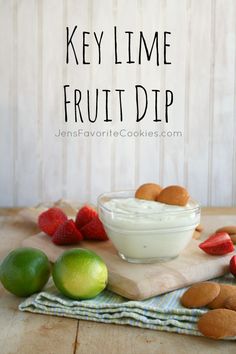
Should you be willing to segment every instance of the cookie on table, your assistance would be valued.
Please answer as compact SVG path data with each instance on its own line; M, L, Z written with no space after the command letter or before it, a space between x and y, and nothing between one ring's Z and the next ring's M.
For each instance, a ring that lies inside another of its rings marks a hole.
M204 229L202 225L200 224L198 224L195 229L197 232L201 233Z
M201 233L199 231L195 230L192 237L193 239L197 240L201 238Z
M232 285L224 284L219 284L220 286L220 291L217 297L211 302L208 305L209 308L214 309L224 308L225 301L230 297L236 295L236 286Z
M221 339L229 337L233 337L236 336L236 312L228 309L215 309L208 312L201 316L199 320L197 325L200 332L205 336L215 339Z
M202 283L195 284L188 289L182 296L180 300L182 305L188 308L202 307L207 305L211 302L219 295L220 291L220 287L218 283L212 282L200 282Z
M233 235L236 234L236 226L228 225L229 226L224 226L216 230L216 232L225 232L229 234L229 235Z
M225 308L230 309L236 311L236 295L232 296L231 296L226 299L224 305Z

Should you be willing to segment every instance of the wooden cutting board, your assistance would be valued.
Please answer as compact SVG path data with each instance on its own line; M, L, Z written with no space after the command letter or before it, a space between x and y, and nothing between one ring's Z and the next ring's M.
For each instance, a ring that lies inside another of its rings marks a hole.
M228 271L228 265L233 253L223 256L211 256L206 254L198 248L199 241L193 239L183 253L176 259L165 263L145 264L131 264L121 259L110 241L104 242L81 242L80 246L94 251L103 258L107 265L109 272L109 281L108 288L113 291L127 298L137 300L141 300L198 282L215 278L224 274ZM53 263L56 259L64 250L74 248L76 246L57 246L53 244L48 236L42 233L40 233L24 240L22 245L40 249L46 253ZM203 238L207 237L211 233L215 231L219 226L236 224L236 216L232 215L206 215L201 218L201 223L204 227Z

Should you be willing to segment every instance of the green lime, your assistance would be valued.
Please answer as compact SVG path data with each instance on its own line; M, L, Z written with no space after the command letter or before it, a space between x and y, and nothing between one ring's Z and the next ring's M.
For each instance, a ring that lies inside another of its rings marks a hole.
M0 279L5 289L14 294L18 296L28 296L32 294L41 290L47 282L49 278L50 274L50 264L48 259L46 255L41 251L37 249L31 248L18 248L9 253L7 257L2 261L0 268Z
M77 248L72 250L65 251L56 261L54 265L52 274L54 282L59 291L64 295L74 299L88 299L96 296L106 287L108 275L107 267L102 259L97 255L94 252L84 249Z

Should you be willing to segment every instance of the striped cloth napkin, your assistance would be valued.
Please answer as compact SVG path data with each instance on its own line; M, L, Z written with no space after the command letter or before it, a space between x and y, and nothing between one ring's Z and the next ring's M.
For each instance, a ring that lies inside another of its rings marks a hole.
M43 314L53 315L100 322L116 324L122 324L163 331L201 336L196 324L200 315L208 311L208 308L190 309L184 308L180 303L179 299L186 289L184 288L162 295L157 296L143 301L137 301L129 300L110 291L106 290L93 299L77 301L68 298L61 295L51 283L44 292L39 293L28 298L19 305L19 310ZM235 284L235 280L231 275L227 275L214 281L231 284Z

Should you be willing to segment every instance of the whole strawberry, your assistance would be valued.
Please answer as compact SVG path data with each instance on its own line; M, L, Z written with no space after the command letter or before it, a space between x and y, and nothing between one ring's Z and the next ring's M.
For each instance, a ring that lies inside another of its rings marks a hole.
M51 208L50 208L46 211L40 214L38 220L38 225L41 231L45 232L47 235L52 236L60 225L64 223L67 219L67 217L65 213L59 208L55 207Z
M76 221L75 222L78 229L80 229L85 225L89 223L92 219L98 215L96 211L94 209L87 205L85 205L79 210L76 217Z
M104 241L108 240L108 238L102 223L99 218L100 217L96 216L87 224L80 229L81 232L84 238L84 239L91 240Z
M230 263L230 271L233 276L234 274L235 279L236 277L236 255L235 255L231 258Z
M83 237L81 233L77 228L74 221L72 219L68 219L64 224L60 225L54 234L52 238L53 243L57 245L63 245L76 244L81 241Z

